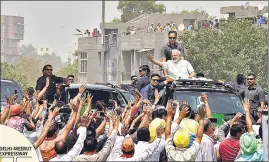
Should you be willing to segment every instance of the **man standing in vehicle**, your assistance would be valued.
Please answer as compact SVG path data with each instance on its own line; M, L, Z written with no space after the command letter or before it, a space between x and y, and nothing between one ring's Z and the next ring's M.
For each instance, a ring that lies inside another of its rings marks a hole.
M53 68L52 70L52 66L48 64L44 66L42 72L43 72L43 76L39 77L36 84L36 90L37 94L45 87L46 83L46 78L49 77L50 79L50 83L47 91L45 97L49 103L54 101L53 100L55 99L55 95L57 91L60 92L60 87L56 87L56 84L63 83L70 84L70 80L69 82L68 78L64 78L58 77L52 74Z
M150 83L150 69L148 65L143 65L139 67L139 74L140 76L137 80L136 85L136 87L140 93L142 88L143 88Z
M248 86L245 90L244 95L245 98L248 98L250 102L250 106L251 118L254 123L256 123L259 117L258 117L257 113L258 111L262 111L262 109L264 109L265 98L265 94L261 87L256 85L256 75L254 74L250 74L247 76Z
M185 55L184 54L184 45L181 41L179 44L176 40L177 40L177 32L175 31L170 31L169 30L168 35L169 42L161 48L162 63L163 62L165 62L172 59L172 50L175 49L179 50L181 54L182 59L183 59ZM163 71L164 76L166 76L168 71L164 70Z
M177 80L181 78L184 79L192 78L196 76L196 74L191 64L186 60L182 60L181 58L181 54L179 50L174 49L173 51L172 49L172 60L168 60L167 62L161 62L152 58L154 57L150 55L147 55L148 60L154 64L155 64L161 67L167 71L170 79Z

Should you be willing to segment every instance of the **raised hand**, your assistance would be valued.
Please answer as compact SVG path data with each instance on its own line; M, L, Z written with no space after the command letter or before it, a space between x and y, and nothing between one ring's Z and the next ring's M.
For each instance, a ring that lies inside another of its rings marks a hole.
M159 91L158 93L158 89L155 89L154 93L155 99L156 100L158 100L159 101L161 97Z
M242 115L239 111L233 118L231 121L231 125L236 122L239 122L242 116Z
M175 115L176 109L173 108L172 104L172 100L169 100L166 107L167 113L169 117L173 117Z
M50 84L50 80L49 77L46 77L46 83L45 87L48 88Z
M27 101L31 100L30 99L29 95L27 91L24 91L24 97L26 100Z
M88 94L87 97L87 103L90 104L92 102L93 96L94 95Z
M80 94L84 93L85 89L86 91L86 86L87 85L83 84L79 87L79 93L82 93Z
M183 101L182 104L184 104L188 105L188 102L187 101Z
M155 58L150 54L146 54L147 59L150 61L151 61Z
M6 93L5 96L8 106L11 106L12 105L11 100L11 99Z
M245 111L245 112L249 112L250 111L250 107L249 100L248 98L244 98L243 107Z
M206 110L204 106L200 106L198 109L198 110L197 114L202 118L204 118L206 113Z
M73 112L77 112L78 110L78 106L74 104L73 100L71 100L70 103L70 108Z
M57 116L59 114L60 108L59 107L55 107L53 111L53 116Z
M202 93L201 96L201 97L204 102L207 101L207 97L206 93Z
M87 127L87 126L89 122L90 118L89 114L88 116L85 115L81 117L81 126L83 127Z
M179 116L180 120L181 119L185 118L188 113L189 113L188 108L189 107L185 106L181 109Z

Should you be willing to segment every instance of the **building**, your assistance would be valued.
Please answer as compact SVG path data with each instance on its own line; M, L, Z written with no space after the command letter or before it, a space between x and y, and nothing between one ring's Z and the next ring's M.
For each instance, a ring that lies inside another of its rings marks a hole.
M39 45L35 48L37 49L37 54L40 55L48 54L51 55L53 51L52 48L47 45Z
M19 16L13 16L5 15L1 15L1 61L4 62L8 62L10 63L15 62L19 54L19 45L20 41L24 39L24 18Z
M162 26L172 21L178 25L180 24L184 24L186 29L189 23L196 24L207 19L206 15L198 14L149 14L145 15L142 15L126 23L105 23L105 39L104 41L105 45L104 68L106 78L104 80L111 83L117 84L129 82L131 75L137 74L139 66L147 63L156 73L160 69L146 60L145 54L149 53L153 54L155 58L160 59L160 52L161 48L168 40L167 32L160 32L148 33L147 30L151 23L157 25L159 22ZM78 78L79 82L89 82L87 83L101 82L101 37L85 37L81 38L78 38L78 45L79 73ZM132 26L136 28L136 34L125 35L127 28Z
M220 9L220 13L223 14L227 14L230 16L228 17L242 18L251 19L259 15L263 15L264 13L268 13L268 6L263 6L265 7L261 10L259 10L257 6L249 6L245 8L242 6L227 6L225 7L221 7Z

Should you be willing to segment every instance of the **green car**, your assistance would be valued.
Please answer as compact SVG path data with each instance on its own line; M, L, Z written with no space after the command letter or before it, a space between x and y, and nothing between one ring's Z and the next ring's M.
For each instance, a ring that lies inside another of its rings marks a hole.
M234 117L237 112L244 114L243 106L240 98L234 93L230 91L220 84L211 80L195 80L178 80L176 84L167 89L165 97L161 101L164 106L169 99L173 99L178 100L181 104L183 101L187 101L196 114L198 108L203 102L201 98L201 93L204 92L207 94L208 101L212 112L212 117L217 119L216 125L220 125L224 122Z

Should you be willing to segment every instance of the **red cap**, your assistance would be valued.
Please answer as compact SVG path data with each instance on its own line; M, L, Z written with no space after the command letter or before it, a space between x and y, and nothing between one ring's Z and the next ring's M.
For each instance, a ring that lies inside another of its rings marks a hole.
M16 105L11 105L11 115L14 115L12 116L17 115L23 111L24 107L23 106L19 104L14 104Z

